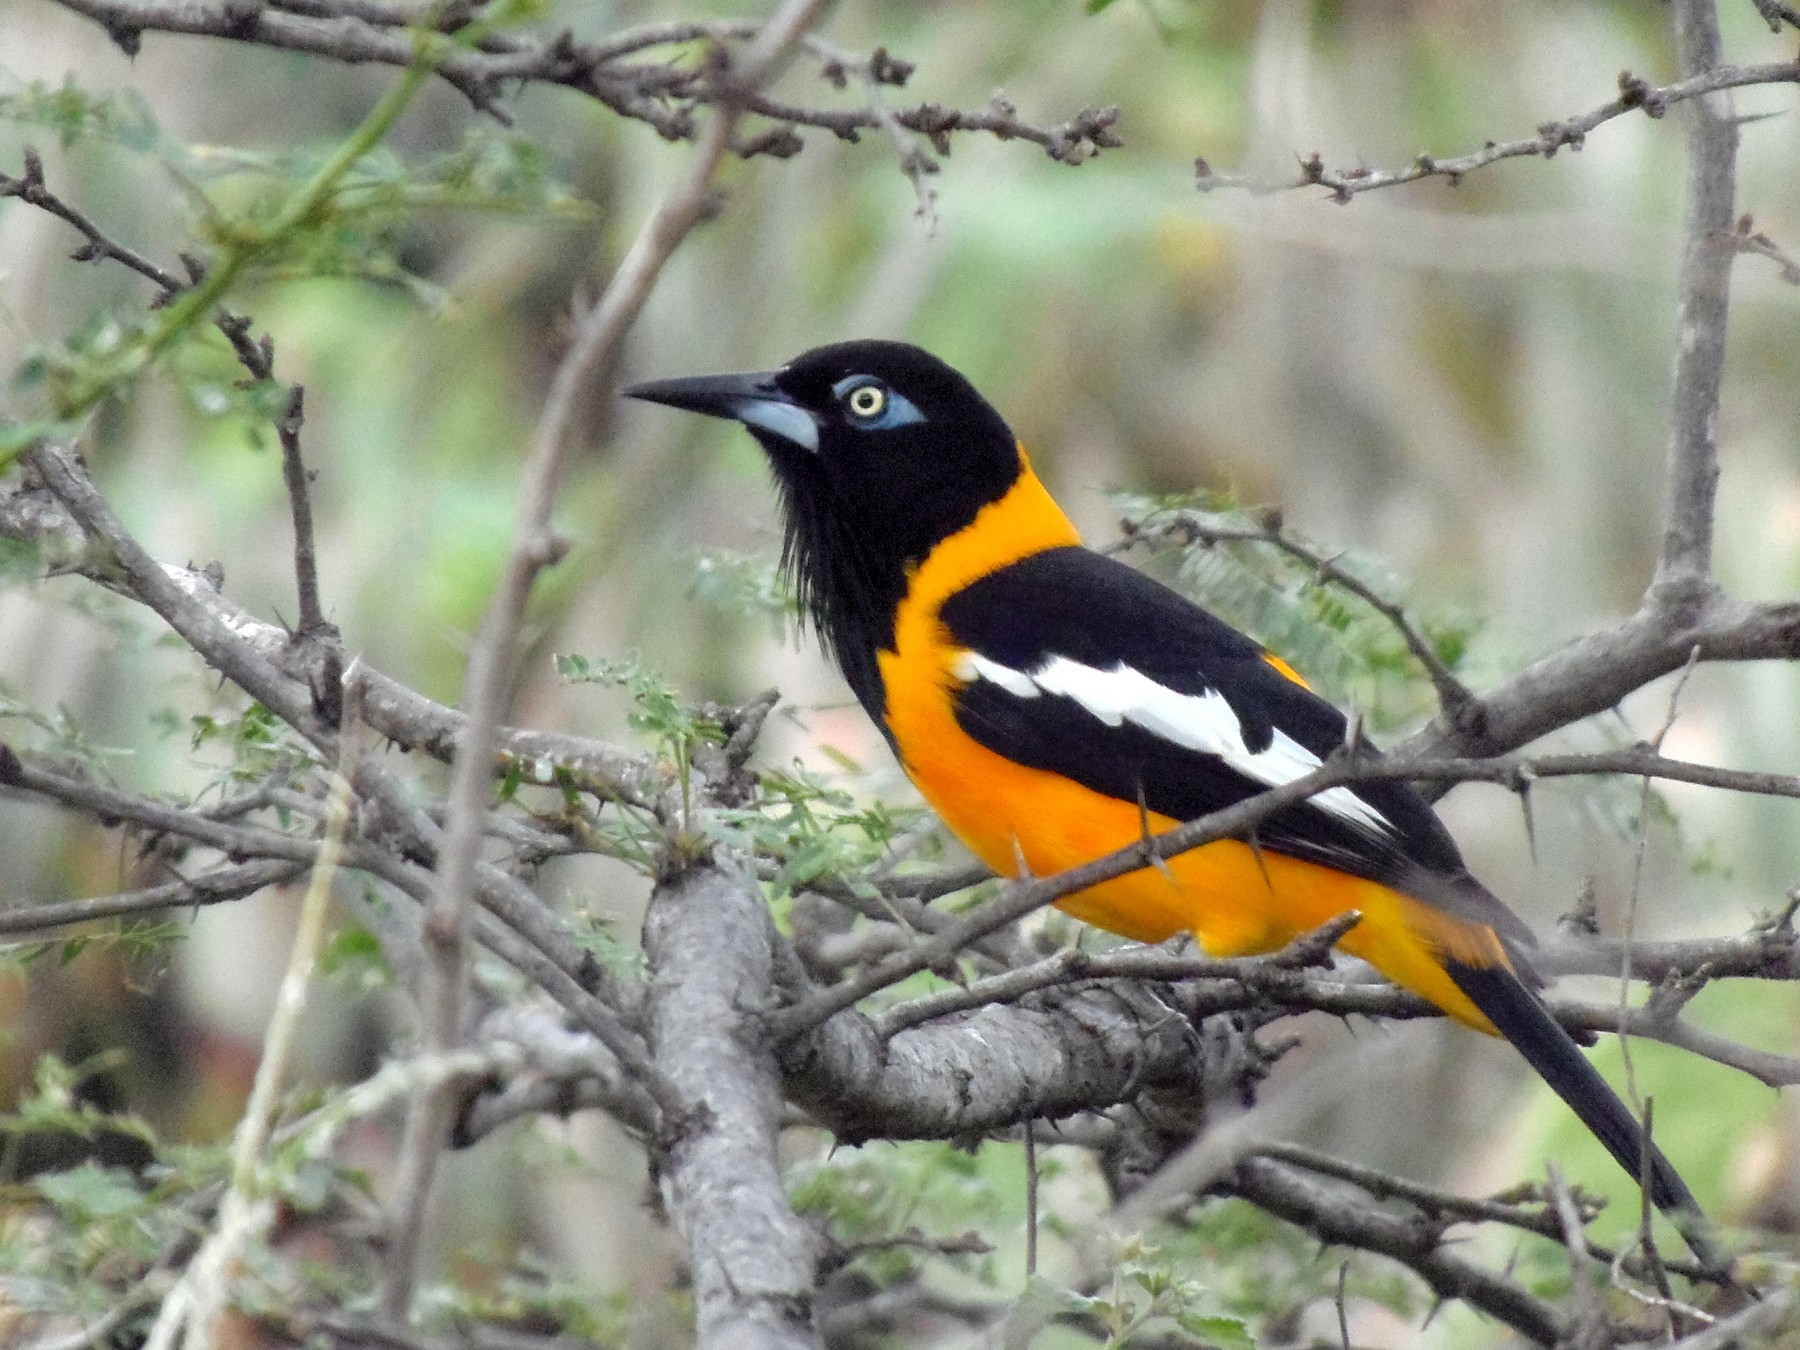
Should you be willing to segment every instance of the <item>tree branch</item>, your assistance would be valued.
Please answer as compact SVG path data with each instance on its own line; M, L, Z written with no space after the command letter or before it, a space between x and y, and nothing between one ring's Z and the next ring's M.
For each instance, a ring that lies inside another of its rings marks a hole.
M651 900L643 940L652 975L648 1027L654 1062L672 1085L678 1103L659 1142L659 1182L665 1203L688 1248L701 1347L817 1347L812 1305L819 1253L815 1232L794 1215L786 1199L776 1152L781 1095L773 1048L759 1017L771 997L776 938L766 904L752 876L735 860L722 855L663 878Z
M512 118L500 101L504 87L517 81L561 86L601 102L617 115L645 123L667 140L691 140L701 133L695 111L703 107L736 108L774 121L771 131L729 143L736 155L791 155L801 147L795 128L813 127L854 142L863 131L900 127L925 136L941 154L954 133L973 132L1036 143L1058 162L1077 164L1121 143L1113 131L1118 109L1089 107L1059 126L1024 121L1010 103L997 95L986 108L963 111L928 102L892 111L872 100L859 108L814 107L783 101L743 87L757 83L672 64L632 63L623 59L656 47L705 41L717 44L752 40L762 26L749 20L647 24L592 43L580 43L566 30L546 40L491 31L443 53L435 72L481 111L507 124ZM146 31L213 37L350 62L409 66L415 55L410 28L424 17L417 11L375 0L293 0L247 9L229 3L195 4L177 0L55 0L100 24L127 53L135 53ZM885 83L902 84L911 68L880 52L870 58ZM837 50L823 44L815 51L826 79L841 83L844 68Z
M1703 71L1668 86L1654 87L1627 71L1620 75L1620 97L1585 114L1543 124L1534 137L1505 142L1490 141L1479 150L1448 159L1422 154L1403 170L1329 169L1317 152L1301 162L1300 174L1291 180L1266 180L1254 176L1215 172L1204 158L1195 161L1196 185L1202 193L1229 187L1260 194L1318 186L1328 188L1334 201L1345 204L1362 192L1402 185L1433 177L1443 177L1454 187L1467 174L1506 159L1522 157L1552 158L1564 147L1579 151L1589 133L1604 123L1636 110L1658 119L1672 106L1732 88L1769 84L1800 83L1800 61L1738 67L1717 64L1716 56Z
M31 934L106 918L130 917L176 908L196 907L246 898L262 890L290 882L307 870L307 863L267 860L219 868L198 876L118 894L33 905L19 905L0 910L0 935Z
M1381 1211L1270 1157L1254 1156L1241 1159L1216 1189L1235 1195L1318 1236L1322 1241L1383 1254L1416 1272L1440 1298L1462 1300L1542 1345L1560 1344L1569 1327L1568 1318L1553 1305L1531 1294L1519 1283L1489 1272L1443 1249L1443 1222L1422 1217L1402 1218Z
M463 699L468 721L453 767L446 809L447 823L425 927L428 957L425 1008L427 1051L442 1054L458 1041L469 905L488 813L492 748L504 709L527 599L540 571L559 560L568 546L553 530L552 519L578 393L592 381L609 388L623 341L667 260L708 211L712 181L737 121L737 110L723 107L702 135L683 178L653 210L557 369L536 427L520 485L512 545L470 656ZM446 1140L455 1103L441 1089L418 1101L408 1116L404 1157L413 1162L396 1184L394 1238L380 1305L390 1320L404 1317L411 1299L416 1248L397 1239L420 1228L438 1153ZM731 77L748 93L775 73L802 34L825 8L823 0L787 0L753 40Z
M1739 253L1758 255L1769 259L1776 264L1781 280L1790 285L1800 286L1800 260L1781 248L1767 233L1756 229L1753 217L1746 213L1740 217L1734 230L1722 240Z
M1661 550L1651 588L1653 594L1702 587L1710 580L1721 393L1726 351L1730 277L1734 251L1719 242L1733 231L1738 134L1731 97L1722 91L1703 94L1685 107L1687 162L1684 252L1680 271L1670 437L1666 471L1668 497ZM1723 57L1715 0L1675 0L1673 16L1678 62L1685 84L1701 84L1719 76Z

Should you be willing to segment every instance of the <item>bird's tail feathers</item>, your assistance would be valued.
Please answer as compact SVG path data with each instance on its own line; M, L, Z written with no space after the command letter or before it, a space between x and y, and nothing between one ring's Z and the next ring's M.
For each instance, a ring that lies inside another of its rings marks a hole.
M1711 1226L1685 1181L1653 1141L1649 1143L1647 1166L1643 1151L1645 1143L1642 1126L1532 990L1506 966L1476 966L1450 960L1445 967L1455 983L1576 1114L1631 1176L1648 1180L1649 1199L1669 1217L1701 1264L1722 1274L1730 1265L1713 1243Z

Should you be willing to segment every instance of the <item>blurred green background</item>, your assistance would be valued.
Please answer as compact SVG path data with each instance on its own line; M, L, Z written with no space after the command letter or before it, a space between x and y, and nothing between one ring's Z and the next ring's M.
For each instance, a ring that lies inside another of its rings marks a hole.
M1117 533L1108 491L1220 490L1271 505L1313 541L1378 557L1417 611L1477 626L1466 668L1478 685L1633 607L1658 536L1682 173L1679 121L1628 117L1597 130L1582 151L1332 203L1321 193L1196 193L1192 160L1284 177L1314 149L1335 167L1460 153L1607 102L1622 68L1661 83L1674 74L1663 6L1641 4L1121 0L1092 15L1077 1L843 4L825 31L852 50L882 44L919 67L902 99L977 107L1000 89L1034 122L1116 102L1125 148L1071 169L1028 144L959 136L923 219L886 139L809 133L801 156L728 165L723 212L678 253L634 332L626 379L771 366L825 340L884 335L926 344L969 374L1030 444L1041 472L1095 542ZM570 294L592 295L688 152L566 91L528 88L509 103L532 150L520 209L397 213L380 242L412 278L260 279L237 298L276 339L279 377L305 383L325 604L353 651L439 700L458 696L464 651L504 554L522 450L567 330ZM643 654L693 698L738 699L773 683L796 712L773 721L762 754L832 766L825 747L864 766L857 790L907 799L886 751L810 642L711 596L724 558L773 559L775 501L754 445L736 431L594 393L559 515L576 548L539 590L515 720L624 737L621 700L556 678L551 653ZM150 33L135 61L48 0L0 6L0 95L64 82L139 98L161 133L61 142L53 126L0 120L0 167L16 173L23 144L43 150L51 184L112 232L166 262L196 243L193 196L157 145L184 141L187 168L325 149L357 123L395 74ZM182 922L184 940L145 957L104 943L61 968L39 961L0 976L1 1094L18 1091L44 1048L74 1059L123 1045L139 1062L115 1075L131 1102L176 1136L227 1131L247 1086L297 896L273 894ZM88 451L122 514L161 558L223 563L229 595L259 615L293 617L289 536L277 449L235 409L229 364L190 352L101 422ZM1357 1031L1379 1047L1306 1136L1348 1156L1473 1191L1532 1176L1552 1150L1583 1183L1624 1197L1629 1187L1505 1050L1436 1024ZM92 599L84 582L15 579L0 592L0 680L12 700L79 725L127 781L171 789L196 784L185 718L210 706L214 686L142 616ZM530 1247L600 1288L658 1285L670 1258L640 1208L641 1164L591 1119L490 1140L443 1185L442 1250ZM1800 290L1755 257L1736 269L1718 534L1721 579L1752 599L1800 591ZM1515 802L1495 788L1464 786L1443 807L1476 872L1542 930L1594 879L1602 922L1617 927L1633 882L1638 787L1560 781L1535 791L1535 856ZM1800 878L1795 807L1670 786L1649 833L1638 930L1661 936L1738 931ZM1725 1217L1799 1224L1797 1108L1730 1072L1640 1047L1636 1069L1667 1147ZM41 214L0 201L0 367L145 299L123 271L67 262L75 235ZM1800 761L1800 679L1787 667L1698 670L1665 748L1686 758L1790 773ZM124 885L130 859L113 834L42 808L0 799L0 904L100 893ZM1745 126L1739 204L1779 241L1800 249L1800 187L1791 117ZM306 1067L321 1077L363 1072L392 1029L384 999L343 978L317 1011ZM1796 990L1709 992L1699 1015L1772 1050L1800 1050ZM478 120L448 88L431 88L406 114L388 149L410 164L460 148ZM1666 681L1558 742L1590 747L1654 733L1669 707ZM568 872L571 904L631 921L642 883L600 866ZM552 0L546 21L591 38L671 11L645 5ZM1729 56L1743 62L1790 57L1745 0L1722 5ZM802 61L782 88L799 101L843 100ZM1792 90L1750 90L1740 112L1792 112ZM1293 1061L1339 1052L1350 1037L1323 1023ZM36 393L15 380L0 411L28 416ZM1434 1334L1481 1341L1478 1323L1449 1317Z

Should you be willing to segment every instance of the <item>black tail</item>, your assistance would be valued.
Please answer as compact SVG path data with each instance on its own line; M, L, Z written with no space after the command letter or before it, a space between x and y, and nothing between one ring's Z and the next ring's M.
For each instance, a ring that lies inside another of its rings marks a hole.
M1445 966L1453 981L1516 1048L1634 1179L1648 1177L1650 1200L1670 1218L1702 1265L1722 1274L1728 1266L1710 1240L1710 1226L1685 1181L1654 1143L1650 1144L1647 1170L1643 1156L1644 1141L1640 1124L1532 990L1512 970L1502 967L1479 967L1448 960Z

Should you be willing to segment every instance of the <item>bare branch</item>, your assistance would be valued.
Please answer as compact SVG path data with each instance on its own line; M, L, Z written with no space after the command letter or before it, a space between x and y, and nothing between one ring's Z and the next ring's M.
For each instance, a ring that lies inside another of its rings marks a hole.
M1266 1070L1268 1056L1228 1017L1195 1026L1183 991L1091 985L1049 992L1022 1006L985 1005L951 1019L906 1029L884 1041L871 1020L854 1011L838 1014L816 1030L783 1046L781 1058L788 1095L843 1140L968 1138L1011 1127L1025 1118L1056 1120L1130 1099L1147 1090L1168 1088L1191 1096L1236 1098ZM1039 1135L1042 1142L1054 1142L1054 1131Z
M1779 33L1784 24L1800 29L1800 11L1781 0L1751 0L1755 7L1773 32Z
M1496 1223L1556 1241L1564 1240L1565 1225L1553 1206L1546 1204L1537 1188L1522 1186L1494 1198L1471 1198L1412 1181L1292 1143L1273 1141L1257 1145L1253 1153L1355 1184L1377 1200L1398 1199L1421 1209L1427 1217ZM1578 1226L1587 1255L1610 1266L1617 1260L1625 1271L1636 1276L1644 1273L1643 1262L1628 1251L1617 1253L1595 1242ZM1725 1277L1691 1260L1664 1257L1663 1267L1694 1281L1721 1283ZM1581 1224L1591 1220L1600 1211L1597 1203L1582 1204L1575 1196Z
M1270 993L1270 972L1287 972L1328 963L1330 950L1360 919L1352 912L1266 956L1238 959L1182 958L1149 948L1096 956L1072 947L1032 965L1011 969L994 976L904 1002L887 1009L874 1019L877 1033L885 1038L924 1022L991 1003L1012 1002L1037 989L1095 978L1224 979L1237 981L1247 989ZM1275 974L1272 982L1281 984L1281 975Z
M1422 759L1441 754L1490 755L1512 750L1540 736L1616 706L1627 695L1655 679L1680 669L1697 646L1701 660L1792 660L1800 656L1800 603L1747 604L1708 588L1698 599L1687 598L1678 604L1664 591L1619 625L1582 636L1479 695L1454 722L1442 714L1389 753L1400 759Z
M306 870L306 863L269 860L224 867L190 878L112 895L34 905L22 905L0 910L0 935L30 934L106 918L130 917L175 908L195 907L241 899L272 886L287 884Z
M587 792L603 800L649 806L669 784L669 775L649 756L586 737L530 728L502 728L497 735L493 773L529 784ZM75 572L130 599L157 607L122 576L102 535L92 545L80 525L53 494L22 476L0 484L0 534L30 544L46 554L58 572ZM326 682L332 665L330 644L296 643L286 628L253 617L218 592L216 580L200 570L168 563L151 563L174 584L173 597L161 602L205 611L297 684L310 689ZM435 702L387 676L364 667L365 722L387 740L447 763L453 759L468 722L463 712ZM79 459L65 448L51 448L69 473L89 481ZM219 669L208 648L197 644L195 651Z
M1579 151L1589 133L1602 124L1636 110L1658 119L1672 106L1732 88L1767 84L1800 83L1800 61L1736 67L1708 61L1705 70L1668 86L1654 87L1627 71L1620 74L1620 97L1588 113L1540 125L1537 136L1506 142L1490 141L1478 151L1451 158L1420 154L1406 169L1329 169L1317 153L1302 161L1300 173L1293 179L1273 181L1244 175L1216 173L1204 159L1195 160L1196 186L1204 192L1222 188L1237 188L1260 194L1316 186L1329 188L1332 200L1345 204L1362 192L1402 185L1433 177L1443 177L1454 187L1465 175L1502 160L1521 157L1553 158L1564 147Z
M1417 1273L1442 1298L1463 1300L1543 1345L1560 1344L1570 1325L1562 1312L1509 1279L1493 1274L1443 1249L1442 1225L1428 1220L1397 1218L1307 1177L1298 1170L1267 1157L1243 1158L1219 1187L1317 1235L1323 1241L1387 1255Z
M1757 255L1770 259L1778 267L1781 280L1788 284L1800 286L1800 260L1784 250L1765 232L1756 229L1752 216L1746 213L1739 218L1735 229L1723 238L1722 242L1740 253Z
M695 112L702 107L733 108L773 120L774 128L730 143L732 153L789 155L801 148L795 128L816 127L848 141L892 123L926 137L941 154L955 132L976 132L1038 144L1057 161L1074 165L1121 143L1112 130L1119 114L1115 108L1087 108L1060 126L1024 121L1010 103L998 95L983 109L962 111L929 102L891 111L872 103L852 108L823 108L792 103L745 90L759 83L736 74L719 80L714 69L624 60L653 47L702 41L719 44L753 39L762 26L742 20L646 24L593 43L578 43L568 30L544 40L490 32L442 52L435 72L479 110L507 123L512 118L500 100L504 87L515 82L558 85L594 99L621 116L647 124L667 140L692 140L702 133ZM410 66L416 52L407 25L420 22L420 12L378 0L291 0L245 10L230 3L194 4L180 0L56 0L95 21L128 53L135 52L146 30L204 36L299 52L348 62ZM904 63L889 58L878 67L883 83L903 83ZM834 49L817 51L827 79L842 78Z
M1700 1027L1653 1002L1630 1009L1622 1019L1618 1005L1552 997L1545 1000L1553 1016L1570 1031L1623 1033L1671 1045L1748 1074L1772 1088L1800 1085L1800 1056L1784 1056L1744 1045Z
M1668 497L1663 539L1651 592L1675 592L1705 584L1710 579L1714 504L1718 475L1719 406L1725 359L1732 251L1717 241L1733 229L1738 134L1731 98L1724 92L1712 92L1690 102L1686 108L1687 169L1684 253L1680 272L1670 438L1666 472ZM1679 67L1687 84L1708 81L1721 71L1722 54L1715 0L1675 0L1673 18Z
M649 1026L654 1059L677 1093L679 1110L666 1120L658 1172L665 1203L687 1246L693 1277L699 1345L706 1347L806 1347L820 1344L811 1311L818 1259L817 1234L794 1215L785 1195L776 1154L781 1095L773 1048L757 1014L771 997L776 939L768 909L752 876L735 861L721 856L664 879L652 898L645 929L645 951L653 973Z

